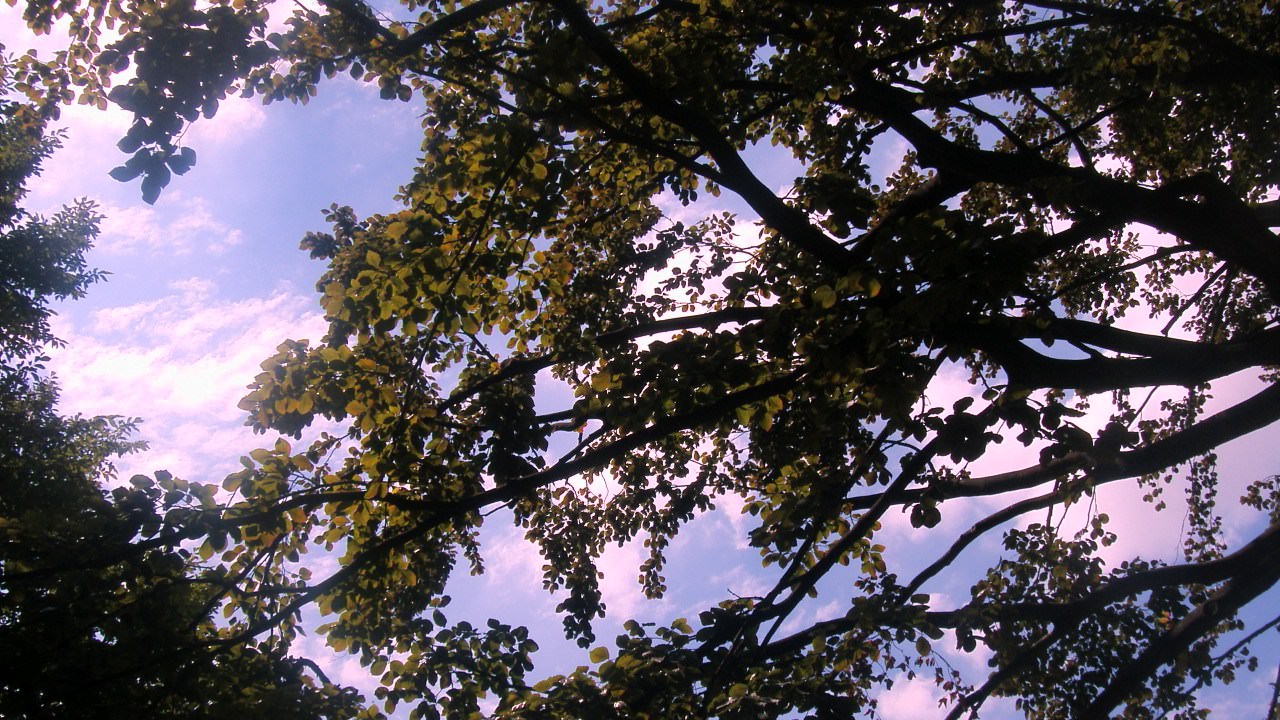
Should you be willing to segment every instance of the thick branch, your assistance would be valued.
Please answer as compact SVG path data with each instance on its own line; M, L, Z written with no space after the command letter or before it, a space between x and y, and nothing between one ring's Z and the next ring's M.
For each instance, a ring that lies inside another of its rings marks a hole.
M1089 482L1095 486L1159 471L1174 466L1212 450L1222 444L1267 426L1280 418L1280 385L1272 385L1250 398L1205 419L1188 428L1143 447L1111 456L1103 464L1086 452L1074 452L1046 463L988 476L963 478L941 483L932 488L914 488L899 494L895 504L918 502L926 493L941 500L964 497L985 496L1032 488L1040 484L1065 477L1074 472L1090 468ZM848 499L848 507L854 511L870 508L884 493L875 493Z
M1272 587L1280 578L1280 549L1276 542L1276 525L1256 541L1269 540L1267 551L1258 553L1258 557L1175 626L1156 639L1135 659L1119 669L1112 681L1080 717L1108 717L1113 709L1131 695L1159 668L1173 661L1192 644L1233 616L1240 608Z
M942 626L950 626L964 622L974 612L980 610L985 615L992 614L1004 621L1030 620L1059 622L1081 617L1115 602L1160 588L1193 585L1210 585L1255 574L1257 569L1280 555L1280 525L1273 525L1238 550L1224 557L1210 561L1158 567L1117 578L1085 596L1065 602L1020 604L1000 606L971 605L957 610L930 613L929 618Z
M866 77L852 96L855 106L882 117L917 150L920 164L962 178L1024 188L1043 181L1057 181L1071 188L1073 200L1106 213L1116 213L1133 222L1145 224L1212 253L1260 279L1273 296L1280 296L1280 253L1276 252L1277 239L1258 218L1255 212L1215 181L1203 181L1194 188L1176 185L1152 189L1086 169L1060 165L1035 155L990 151L954 143L914 114L921 108L916 98L926 98ZM1202 202L1189 201L1182 196L1190 189L1207 194Z
M930 579L949 566L968 545L992 529L1028 512L1044 508L1062 501L1068 496L1068 488L1064 488L1020 501L989 515L973 525L960 536L940 558L916 575L900 594L904 597L910 597Z
M1000 320L985 323L956 326L951 333L953 339L967 343L988 355L1005 369L1011 381L1023 387L1071 389L1086 393L1096 393L1115 389L1167 385L1194 386L1241 370L1280 362L1280 333L1269 332L1239 341L1219 344L1195 342L1141 334L1081 321L1061 321L1042 331L1050 336L1121 352L1148 355L1140 358L1096 357L1084 359L1055 358L1039 353L1019 340L1042 336L1030 328L1020 329Z
M1280 200L1274 200L1253 206L1253 212L1258 221L1269 227L1280 227Z

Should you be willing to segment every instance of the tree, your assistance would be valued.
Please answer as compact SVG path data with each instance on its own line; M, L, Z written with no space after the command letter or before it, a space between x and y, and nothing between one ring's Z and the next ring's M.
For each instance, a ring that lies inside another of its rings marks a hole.
M180 132L231 93L304 102L338 72L379 84L384 98L424 102L423 160L402 191L403 211L362 219L335 207L332 232L307 236L303 247L331 264L319 287L331 329L321 344L284 343L244 402L254 428L297 436L318 417L342 423L346 434L255 451L205 542L239 584L225 590L239 638L296 626L301 607L319 606L331 647L353 651L383 680L386 704L415 703L414 716L468 716L487 692L499 717L678 717L841 716L872 711L877 692L900 670L936 677L951 718L978 714L991 696L1011 696L1029 717L1196 716L1196 690L1232 678L1268 621L1247 625L1238 611L1280 578L1276 481L1259 476L1240 502L1258 509L1264 530L1230 547L1221 528L1216 449L1280 418L1277 224L1280 22L1269 0L1069 0L932 2L667 0L410 2L390 16L356 0L322 0L319 11L253 2L134 4L93 0L78 5L29 3L26 17L39 29L69 17L74 46L59 72L29 73L23 83L135 112L117 179L139 178L148 200L194 159ZM459 561L480 568L479 527L501 507L543 552L546 587L563 591L564 631L589 648L602 606L595 563L606 544L643 538L653 555L639 570L646 593L662 594L664 549L684 524L732 496L754 520L748 538L773 573L774 587L655 629L636 624L577 672L530 683L528 633L495 620L485 629L445 618L449 576ZM1086 502L1099 487L1122 482L1187 500L1185 561L1170 565L1138 559L1107 569L1097 555L1116 536L1099 513L1079 533L1027 514ZM973 515L976 497L1003 500L909 578L880 526L890 513L906 512L915 526L934 529L947 513ZM842 578L846 610L793 631L781 631L822 581ZM961 652L990 651L990 676L968 681L947 667L934 643L950 630ZM777 192L747 152L769 146L804 170ZM993 474L975 470L999 443L1026 447L1026 466ZM1256 378L1249 396L1210 407L1210 384L1235 373ZM987 535L1003 536L1004 551L981 573L956 559ZM969 572L972 595L949 608L928 592L941 578ZM310 579L300 558L320 548L342 554L336 573ZM968 392L947 397L939 384L959 367L969 371ZM105 45L98 30L110 20L124 31ZM716 196L743 210L702 212ZM279 33L266 23L293 12Z
M217 626L210 614L218 605L217 581L188 549L156 539L164 527L203 504L212 508L215 487L184 482L165 473L134 477L129 485L115 488L113 459L142 445L131 438L136 421L118 417L66 417L57 413L58 388L45 369L44 349L59 342L49 329L50 302L81 296L102 274L87 267L85 255L97 233L98 216L91 203L79 202L46 219L20 209L26 181L38 172L40 162L57 146L59 136L45 133L46 116L33 106L0 99L0 717L8 718L84 717L279 718L351 717L360 709L359 697L309 675L315 664L287 657L269 642L216 646ZM8 94L8 60L0 68L0 98Z

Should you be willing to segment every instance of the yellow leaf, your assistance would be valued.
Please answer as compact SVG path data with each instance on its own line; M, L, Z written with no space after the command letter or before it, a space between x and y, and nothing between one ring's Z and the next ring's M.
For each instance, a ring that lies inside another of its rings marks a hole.
M830 286L824 285L814 290L813 295L813 299L818 303L821 308L826 309L833 307L836 302L836 293Z
M841 278L837 283L836 288L838 292L857 292L863 290L862 281L862 277L861 273L853 272Z
M532 688L535 692L544 693L552 689L564 676L555 675L544 679L535 684Z
M608 659L610 654L608 648L601 646L591 650L589 654L589 660L593 663L600 663Z

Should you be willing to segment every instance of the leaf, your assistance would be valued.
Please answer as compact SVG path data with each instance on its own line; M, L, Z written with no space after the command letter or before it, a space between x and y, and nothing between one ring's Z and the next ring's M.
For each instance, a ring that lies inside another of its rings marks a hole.
M610 658L610 654L608 648L601 646L592 649L589 653L589 658L590 662L598 664Z
M817 288L813 291L813 297L818 306L824 309L830 309L836 302L837 297L835 292L830 286L824 285Z
M157 200L163 188L167 186L171 175L167 169L163 167L157 170L153 170L146 173L141 184L142 196L143 200L148 204L154 204Z
M166 165L174 174L183 175L194 166L196 159L195 151L188 147L184 147L175 154L169 156L165 161Z
M546 693L555 687L563 678L563 676L557 675L552 675L534 684L532 688L535 692L542 693Z
M130 167L126 165L122 165L114 168L108 173L110 177L120 182L128 182L138 177L143 171L141 167Z

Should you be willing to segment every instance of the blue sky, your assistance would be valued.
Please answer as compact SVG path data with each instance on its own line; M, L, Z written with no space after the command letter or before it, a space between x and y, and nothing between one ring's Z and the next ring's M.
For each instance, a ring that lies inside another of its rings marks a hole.
M263 360L286 338L316 340L325 331L312 285L324 268L296 247L304 232L323 229L322 210L332 203L350 205L361 215L394 209L395 187L410 176L420 141L418 105L378 100L376 89L346 80L322 84L320 95L305 107L236 99L224 103L214 120L197 122L183 141L200 155L192 172L173 180L154 207L143 204L136 183L117 184L106 173L125 158L114 146L130 121L126 113L75 107L64 112L67 140L31 187L27 208L48 214L78 196L95 199L106 218L90 264L112 273L85 300L61 306L54 331L69 344L54 357L66 411L143 417L142 435L152 450L121 461L121 475L165 469L194 481L217 482L252 448L273 441L250 434L236 405ZM744 547L744 521L731 503L688 527L672 548L671 595L658 602L644 602L633 579L644 550L636 545L612 549L604 560L606 602L613 613L597 634L606 645L621 620L631 617L662 622L690 616L732 593L755 595L770 584L754 550ZM541 559L497 514L486 537L489 574L460 582L455 602L480 620L491 615L530 625L543 650L539 672L552 673L585 661L560 635L553 598L540 590ZM1095 509L1111 514L1123 541L1105 553L1115 561L1135 553L1171 561L1178 558L1181 512L1177 505L1155 516L1133 488L1115 487L1100 493ZM1229 506L1247 481L1280 471L1280 449L1267 429L1235 443L1222 454L1228 541L1234 547L1260 527L1258 518ZM1211 697L1222 717L1262 716L1274 667L1274 650L1258 673ZM912 529L905 516L890 515L881 542L896 550L894 571L907 575L926 555L913 551L945 547L934 534ZM885 718L931 717L937 713L931 682L901 682L882 700ZM370 688L372 684L353 659L328 657L314 635L300 649L322 658L336 679ZM995 505L980 500L946 511L940 529L948 542ZM796 618L811 620L842 614L843 596L833 581ZM16 11L0 4L0 39L12 52L29 46ZM781 188L798 172L794 164L762 150L750 158ZM940 608L960 605L975 575L929 588ZM930 394L941 405L971 391L959 369ZM982 461L992 471L1017 467L1029 458L1005 444L1006 449ZM1250 383L1245 377L1220 384L1219 403L1240 395ZM977 681L985 658L955 656L954 663ZM997 551L999 536L991 536L969 551L968 559ZM1250 608L1257 614L1275 607L1274 591ZM1082 507L1063 524L1084 524Z

